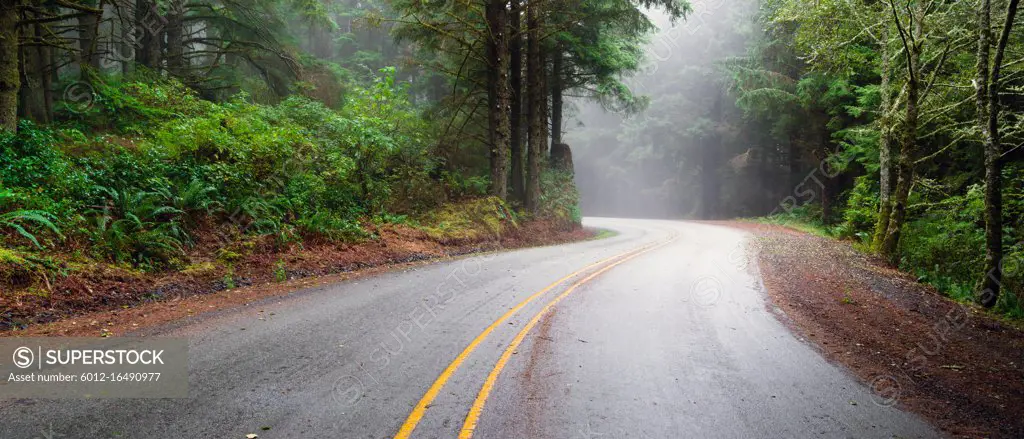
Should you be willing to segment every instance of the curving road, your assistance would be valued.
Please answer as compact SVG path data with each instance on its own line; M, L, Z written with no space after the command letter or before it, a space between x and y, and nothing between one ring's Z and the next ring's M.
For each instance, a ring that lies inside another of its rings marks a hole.
M423 266L311 290L155 332L190 337L190 398L174 400L21 400L0 402L0 438L243 438L253 432L261 438L693 438L910 438L943 437L918 417L898 410L790 333L766 304L755 267L748 263L744 232L717 226L685 222L588 218L585 224L617 231L614 237L565 245L488 254Z

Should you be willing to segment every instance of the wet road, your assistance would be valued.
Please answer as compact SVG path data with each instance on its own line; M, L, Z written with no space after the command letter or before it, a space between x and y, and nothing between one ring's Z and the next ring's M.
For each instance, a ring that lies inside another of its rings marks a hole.
M897 410L790 333L766 305L756 268L748 259L745 232L712 225L683 222L588 218L585 224L618 232L610 238L557 246L479 255L322 287L210 317L189 325L156 330L158 334L190 337L190 399L96 400L21 400L0 402L0 438L243 438L252 432L262 438L787 438L791 437L890 438L942 437L916 416Z

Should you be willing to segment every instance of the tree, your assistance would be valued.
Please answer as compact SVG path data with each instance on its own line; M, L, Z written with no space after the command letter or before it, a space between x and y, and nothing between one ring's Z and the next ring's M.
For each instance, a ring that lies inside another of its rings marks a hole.
M546 141L547 113L545 109L547 97L544 75L546 67L542 40L544 29L543 14L544 0L527 0L526 7L527 62L526 75L528 126L525 196L525 207L528 212L535 213L539 210L541 192L540 183L541 161L544 153Z
M1010 0L1008 6L1002 29L991 65L989 63L989 56L991 49L991 0L981 0L978 12L978 42L976 87L977 91L977 115L979 131L984 135L982 140L985 172L985 260L982 279L979 283L979 293L977 299L982 306L990 308L996 304L1002 283L1002 270L1001 266L1003 257L1002 240L1002 150L999 121L1001 108L1000 99L1001 71L1006 48L1009 41L1018 7L1019 0Z
M19 35L18 16L20 0L0 0L0 129L14 130L17 125L18 94L21 84L18 67L19 63Z
M510 41L509 45L511 102L510 111L510 123L511 127L510 140L511 170L510 168L512 199L521 202L525 202L525 191L523 125L523 103L524 99L523 86L523 52L522 48L523 36L522 28L523 0L512 0L510 15Z
M508 167L507 159L511 134L511 94L509 80L510 60L508 19L505 0L488 0L486 5L488 68L487 88L488 92L488 126L490 145L491 193L503 199L507 198Z

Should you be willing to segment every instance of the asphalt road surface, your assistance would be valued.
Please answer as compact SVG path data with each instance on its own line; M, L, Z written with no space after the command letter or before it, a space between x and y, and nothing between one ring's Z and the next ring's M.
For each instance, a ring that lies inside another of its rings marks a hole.
M890 406L892 402L822 358L812 347L792 334L768 306L754 265L747 259L745 232L712 225L685 222L588 218L585 224L618 232L612 237L573 244L478 255L323 287L157 331L161 335L191 337L189 399L77 400L14 400L0 402L0 438L242 438L255 433L261 438L799 438L900 438L941 437L940 433L919 418Z

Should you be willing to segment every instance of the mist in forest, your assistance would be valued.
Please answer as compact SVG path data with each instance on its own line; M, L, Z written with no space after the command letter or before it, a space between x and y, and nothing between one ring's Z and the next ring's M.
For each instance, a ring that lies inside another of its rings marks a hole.
M567 118L565 139L573 151L583 214L590 216L669 218L701 218L745 214L718 207L720 172L735 172L727 164L746 150L740 136L728 135L730 120L742 119L727 92L729 75L724 65L730 60L745 55L749 42L754 38L756 1L697 0L692 2L693 10L686 20L673 23L663 15L653 11L649 15L659 28L645 48L646 57L639 72L624 80L634 95L645 96L651 100L647 109L637 114L628 115L611 106L580 99L573 100Z

